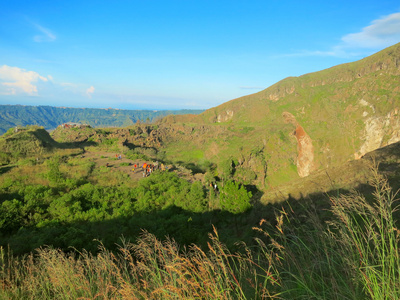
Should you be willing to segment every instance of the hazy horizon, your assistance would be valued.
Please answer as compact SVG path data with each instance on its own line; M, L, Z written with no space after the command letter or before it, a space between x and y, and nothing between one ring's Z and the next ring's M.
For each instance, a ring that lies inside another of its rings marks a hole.
M42 107L51 107L62 108L83 109L98 109L107 110L111 109L116 110L146 110L155 112L160 111L165 111L172 110L170 111L189 110L187 111L192 110L204 111L206 109L193 109L189 108L175 109L149 109L145 108L141 109L127 109L123 108L107 107L94 107L74 106L50 105L44 104L45 105L37 104L39 105L23 104L17 104L19 103L13 104L1 104L0 102L0 106L21 106Z

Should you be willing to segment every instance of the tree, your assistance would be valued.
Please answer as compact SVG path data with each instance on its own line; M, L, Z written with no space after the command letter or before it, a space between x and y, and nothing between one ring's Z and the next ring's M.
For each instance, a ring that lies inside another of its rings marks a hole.
M196 181L190 186L190 190L187 196L186 205L182 208L195 212L203 212L206 210L207 204L207 198L205 198L205 192L202 183L198 181Z
M0 229L3 233L17 230L20 226L21 226L23 217L21 214L21 210L22 204L19 200L14 199L12 200L7 200L3 202L0 206Z
M220 169L222 173L221 176L224 180L231 180L235 170L235 166L234 162L232 158L229 158L229 159L222 161L220 165Z
M251 192L248 192L245 187L237 182L229 180L225 183L220 192L220 201L221 209L228 211L234 214L238 214L244 212L250 208L251 208L250 200L252 196Z
M227 181L220 192L220 201L221 209L228 211L234 214L235 218L235 225L236 233L238 233L238 229L237 214L242 213L251 208L250 200L252 196L251 192L247 192L244 186L239 184L238 182L232 181Z
M64 179L64 175L62 173L59 168L59 166L61 162L61 158L57 156L55 156L53 157L47 161L48 170L47 175L48 180L53 183L57 184L61 183Z

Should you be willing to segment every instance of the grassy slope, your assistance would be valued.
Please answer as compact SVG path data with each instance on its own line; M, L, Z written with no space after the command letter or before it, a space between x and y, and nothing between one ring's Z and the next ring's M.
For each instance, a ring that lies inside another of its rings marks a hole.
M271 216L253 233L259 242L249 246L244 246L242 254L230 252L220 240L217 233L210 235L209 252L193 245L190 252L169 239L162 243L152 235L145 233L135 244L129 243L121 246L119 252L112 253L102 247L96 256L83 251L79 253L64 253L58 250L43 248L27 257L19 258L6 255L4 249L0 248L0 297L15 299L22 298L53 298L62 297L66 299L84 297L89 298L98 297L123 299L160 297L164 299L189 298L222 299L252 299L268 295L289 299L301 298L340 299L373 299L398 298L399 282L398 230L393 220L392 197L384 183L380 187L372 206L362 196L354 194L328 198L323 196L324 188L313 189L313 176L298 181L295 186L286 186L287 190L280 190L295 196L298 191L320 193L307 198L312 205L305 208L306 202L291 198L286 204L270 205L261 210L259 205L254 212L255 217L265 217L268 208ZM393 182L398 182L400 159L400 144L394 144L367 155L362 159L328 170L324 177L326 191L353 188L372 179L368 163L372 157L380 164L380 170L386 173ZM80 158L72 159L60 168L63 173L83 177L90 168ZM23 174L27 180L37 180L36 184L48 184L43 176L31 176L25 172L31 166L25 166ZM53 143L46 133L40 130L25 132L49 143ZM338 230L332 233L322 223L327 217ZM334 204L330 215L326 216L326 200L332 200ZM276 221L271 217L273 209L278 212ZM371 238L368 249L362 240ZM345 181L359 175L359 181ZM105 178L109 184L113 177Z
M400 43L376 54L356 62L340 65L322 71L285 79L258 93L232 100L192 118L175 116L164 121L171 124L187 125L191 121L193 127L202 126L218 127L218 129L210 129L206 135L208 142L199 145L189 139L181 138L181 144L174 141L167 146L166 151L171 154L175 152L182 154L185 150L194 148L204 153L208 159L218 162L230 156L237 158L248 153L255 148L263 148L265 156L268 157L268 185L275 186L299 177L294 169L297 156L297 143L292 134L296 126L290 124L286 124L282 116L283 111L291 113L310 136L313 142L316 168L320 169L341 163L354 158L354 154L359 150L363 142L365 126L364 122L371 116L380 117L400 106L399 79ZM360 104L361 100L367 101L370 105L364 106Z

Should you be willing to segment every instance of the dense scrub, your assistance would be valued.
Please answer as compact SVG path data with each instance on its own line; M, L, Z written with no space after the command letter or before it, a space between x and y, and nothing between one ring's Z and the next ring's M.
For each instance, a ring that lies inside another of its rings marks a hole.
M126 173L103 166L98 166L92 161L83 159L78 156L66 156L54 155L42 161L33 159L21 160L18 165L1 167L0 180L0 245L5 247L10 246L14 253L20 254L28 252L42 245L49 245L66 250L70 247L96 252L99 241L112 250L122 236L132 241L137 239L143 228L161 238L167 235L174 237L182 244L198 243L205 244L207 234L211 229L212 219L218 219L218 215L225 213L224 222L237 222L233 214L243 212L251 208L251 193L246 191L244 186L236 182L228 181L220 185L217 191L207 188L199 181L190 182L178 176L175 172L157 170L148 177L133 181Z
M231 252L220 240L220 236L216 230L210 235L207 250L194 245L182 247L172 239L160 240L148 232L144 232L135 244L122 240L117 252L111 252L101 245L96 256L85 251L67 253L51 248L41 248L21 259L7 254L0 248L0 296L9 299L33 298L40 299L244 299L400 299L400 277L399 231L393 217L395 210L394 195L384 179L376 174L373 184L376 188L372 202L357 193L332 197L331 220L323 224L315 212L309 212L306 222L298 222L302 217L293 212L282 210L276 217L276 227L263 220L255 230L256 246L242 245L241 251Z

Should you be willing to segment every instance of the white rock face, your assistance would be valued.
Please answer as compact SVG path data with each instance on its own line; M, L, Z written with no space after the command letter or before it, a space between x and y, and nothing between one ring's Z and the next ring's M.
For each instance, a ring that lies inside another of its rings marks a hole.
M400 141L400 124L399 111L397 108L389 112L386 116L380 117L370 117L365 120L365 130L363 138L364 142L358 151L354 155L356 159L360 158L366 153L377 149L384 146Z
M375 109L374 106L365 100L364 99L360 99L362 100L359 100L359 104L364 107L368 107L367 106L372 109L373 113L375 113Z
M219 114L217 117L217 121L218 123L225 122L232 118L234 114L235 113L231 110L226 110L223 114Z

